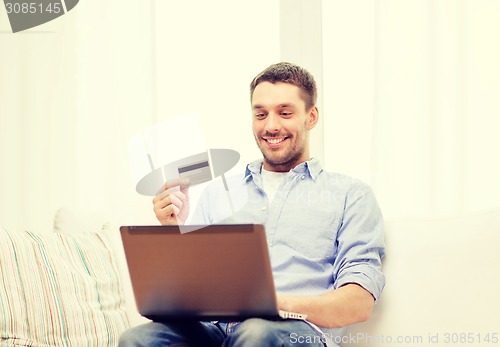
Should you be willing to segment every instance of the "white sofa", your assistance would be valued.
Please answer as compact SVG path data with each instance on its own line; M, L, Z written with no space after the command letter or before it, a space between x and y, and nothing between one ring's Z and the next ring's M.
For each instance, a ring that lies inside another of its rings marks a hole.
M0 346L116 346L120 334L127 328L148 321L137 313L117 227L103 227L104 218L94 213L62 209L55 216L54 233L16 232L0 229ZM386 221L387 255L384 262L387 284L370 320L350 327L342 345L371 346L416 345L420 346L459 345L477 346L498 343L500 331L496 315L500 310L500 301L494 299L500 290L500 271L496 261L500 226L500 210L464 217L441 219Z
M453 345L472 346L495 345L500 344L500 325L498 316L500 311L500 266L498 261L500 234L500 211L491 211L455 218L425 219L386 221L385 229L387 252L384 262L384 272L386 276L386 287L369 321L351 326L346 341L346 345L369 346L440 346Z
M116 346L120 335L126 328L148 321L137 313L135 305L118 228L109 226L99 213L68 209L60 209L55 217L53 232L21 231L6 230L0 226L0 346L31 346L36 347L63 346L86 347L107 347Z

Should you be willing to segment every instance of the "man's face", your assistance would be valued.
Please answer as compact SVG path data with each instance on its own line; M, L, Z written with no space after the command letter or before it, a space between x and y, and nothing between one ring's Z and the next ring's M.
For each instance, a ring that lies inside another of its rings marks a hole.
M255 87L251 101L253 116L253 131L256 142L264 157L264 169L271 171L288 171L297 165L309 159L309 130L316 125L318 118L318 112L316 105L307 111L304 101L301 96L299 87L288 83L276 82L278 83L262 82Z

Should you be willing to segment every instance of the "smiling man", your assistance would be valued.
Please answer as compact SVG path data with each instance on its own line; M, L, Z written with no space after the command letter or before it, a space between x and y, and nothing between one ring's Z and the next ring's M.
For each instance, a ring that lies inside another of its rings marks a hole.
M154 322L131 329L122 336L119 346L231 346L335 346L349 339L345 334L345 327L350 324L367 320L370 316L374 304L383 290L385 279L381 271L381 260L384 254L383 220L372 190L362 182L344 175L323 170L318 160L310 156L309 139L311 131L317 124L320 115L316 105L317 91L313 76L303 68L289 63L279 63L270 66L254 78L250 85L253 135L264 158L248 164L244 174L231 180L232 184L244 190L248 200L241 210L230 216L225 212L221 184L215 182L207 187L192 218L193 224L211 224L222 220L226 223L253 223L265 225L279 307L281 310L306 314L308 321L294 320L271 321L255 318L233 323L197 322L172 324ZM188 187L180 180L165 182L163 189L153 200L155 216L163 224L183 224L189 214Z
M309 159L309 131L318 123L318 110L313 101L316 97L316 89L312 83L310 93L302 92L300 88L294 84L282 82L259 82L255 80L252 84L252 90L253 130L255 138L264 158L264 169L277 172L284 172Z

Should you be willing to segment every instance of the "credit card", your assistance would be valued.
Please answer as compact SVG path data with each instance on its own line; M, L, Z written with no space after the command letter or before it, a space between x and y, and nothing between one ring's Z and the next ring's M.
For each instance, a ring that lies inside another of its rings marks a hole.
M190 182L190 186L198 184L211 180L212 176L208 160L203 160L178 167L179 178L188 178Z

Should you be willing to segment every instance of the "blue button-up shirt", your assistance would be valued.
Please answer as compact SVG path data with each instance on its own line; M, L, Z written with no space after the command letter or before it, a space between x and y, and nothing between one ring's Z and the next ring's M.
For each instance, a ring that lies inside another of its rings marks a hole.
M255 161L248 165L244 176L234 176L227 179L229 192L225 191L223 181L217 181L210 184L202 195L192 220L193 224L236 223L252 223L265 225L276 289L278 293L290 295L320 295L349 283L357 283L368 291L378 300L386 281L381 270L381 259L384 254L383 219L373 193L369 186L358 180L344 175L324 171L318 160L313 159L299 165L287 173L270 205L263 187L261 173L262 161ZM339 343L345 329L320 329L335 342Z

